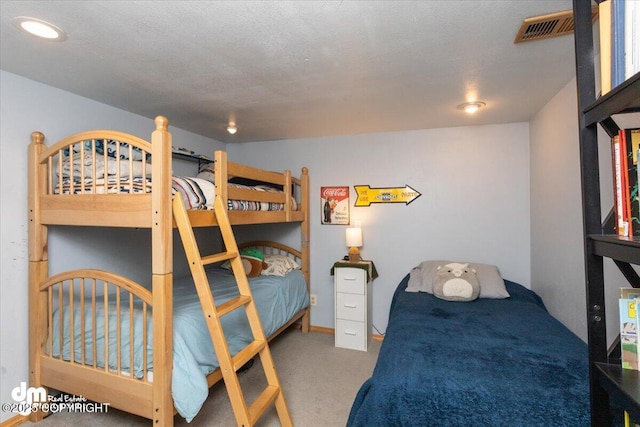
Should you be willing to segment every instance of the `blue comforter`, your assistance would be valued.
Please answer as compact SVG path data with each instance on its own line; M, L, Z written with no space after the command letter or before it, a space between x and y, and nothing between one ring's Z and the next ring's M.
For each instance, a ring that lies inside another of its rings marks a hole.
M516 283L505 281L510 298L502 300L480 299L467 303L443 301L427 293L408 293L404 291L409 279L408 274L397 288L392 301L388 327L372 377L365 382L356 396L348 421L348 426L439 426L546 426L590 426L587 345L547 312L540 298L533 292Z
M175 408L188 422L199 412L209 393L206 375L218 368L219 364L195 288L192 277L187 276L173 280L173 354L172 395ZM265 335L271 335L302 309L308 306L309 302L305 279L300 270L294 270L283 276L263 276L248 278ZM234 355L254 340L244 309L238 309L221 318L230 353ZM218 306L239 294L234 277L227 269L210 268L207 273L215 301ZM135 377L140 378L144 375L143 364L142 311L137 303L134 309L134 331L135 354L133 372ZM100 303L96 306L96 365L102 368L105 363L105 322L104 310ZM129 310L126 303L122 304L120 326L122 336L121 361L120 370L129 372ZM116 369L116 347L117 326L116 310L112 307L109 311L109 363L111 371ZM77 301L74 307L74 360L82 360L81 305ZM62 358L69 361L71 345L69 326L69 306L65 303L63 313L63 335ZM85 338L85 364L93 365L92 336L89 332ZM153 371L152 340L152 323L150 318L147 323L149 337L147 341L149 369ZM85 304L85 330L92 331L91 301ZM60 357L59 334L53 334L52 352L54 357ZM57 308L53 314L53 331L59 330L60 316ZM115 298L110 298L110 304L115 303Z

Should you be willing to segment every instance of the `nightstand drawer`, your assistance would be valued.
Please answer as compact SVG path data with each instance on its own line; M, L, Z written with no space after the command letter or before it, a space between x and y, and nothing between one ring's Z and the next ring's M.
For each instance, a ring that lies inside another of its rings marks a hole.
M366 330L364 322L357 322L339 319L336 324L335 339L335 346L340 347L366 351Z
M357 321L365 321L365 311L366 307L365 296L363 295L344 293L336 293L336 318Z
M343 292L355 294L360 294L364 295L366 282L366 271L363 269L346 267L348 268L340 268L336 269L336 292Z

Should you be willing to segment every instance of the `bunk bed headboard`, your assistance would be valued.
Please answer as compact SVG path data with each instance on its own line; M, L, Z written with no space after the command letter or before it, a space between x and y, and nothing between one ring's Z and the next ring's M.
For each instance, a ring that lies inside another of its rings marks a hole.
M167 368L154 374L153 392L158 398L153 400L153 419L158 420L171 420L173 415L171 394L164 391L171 388L173 343L172 339L173 225L171 198L171 161L172 141L166 116L158 116L155 120L156 127L151 136L151 142L117 131L101 130L78 133L63 139L49 147L44 146L44 134L33 131L29 148L29 261L30 300L30 329L37 332L30 334L30 384L37 386L42 384L41 369L39 354L45 342L47 295L39 289L38 284L44 283L48 276L47 229L48 225L61 225L150 228L152 232L152 299L154 312L161 314L152 317L153 330L163 332L154 334L153 344L154 364ZM135 167L142 169L140 183L133 178Z
M292 248L286 245L276 242L261 240L257 240L255 241L251 241L240 244L238 244L238 248L241 249L252 247L256 248L262 251L263 255L283 255L288 256L298 263L302 263L302 252Z

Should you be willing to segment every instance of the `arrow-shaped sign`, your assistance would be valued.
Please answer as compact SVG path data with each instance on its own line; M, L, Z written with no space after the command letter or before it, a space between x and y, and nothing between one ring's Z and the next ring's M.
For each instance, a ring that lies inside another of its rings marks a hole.
M373 203L406 203L407 205L413 201L421 195L418 191L407 185L404 187L392 187L372 188L368 185L358 185L354 187L357 194L357 198L354 206L358 207L365 206L369 206Z

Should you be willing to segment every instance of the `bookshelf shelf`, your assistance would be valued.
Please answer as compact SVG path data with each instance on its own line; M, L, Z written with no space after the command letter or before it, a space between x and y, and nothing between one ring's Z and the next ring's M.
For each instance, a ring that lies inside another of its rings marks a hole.
M623 369L620 365L605 363L596 363L595 366L597 370L599 378L599 382L615 401L620 402L627 410L633 419L640 419L640 387L637 386L640 384L640 372L635 370Z
M199 164L208 162L212 162L213 160L208 158L208 157L196 154L190 154L185 152L179 151L172 151L172 157L178 159L193 162L199 163Z
M590 235L589 237L592 247L593 254L598 256L610 258L619 261L640 265L640 237L625 237L614 235Z
M614 114L625 113L640 112L640 72L636 74L600 98L584 110L585 126L587 126L604 121Z
M640 287L640 278L633 266L640 266L640 237L624 237L602 233L612 227L604 228L601 214L598 147L598 126L602 127L610 136L618 135L619 127L612 116L640 112L640 73L635 74L596 100L595 93L595 76L593 28L591 18L591 0L573 0L575 31L576 76L578 96L579 134L582 192L583 201L582 206L583 216L587 306L587 323L590 369L591 425L595 427L606 427L611 425L611 415L610 402L617 402L637 423L640 418L640 372L622 368L621 364L609 363L619 357L620 345L615 346L612 355L609 350L606 329L604 259L612 259L632 287ZM618 323L618 319L609 319L609 321Z

